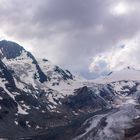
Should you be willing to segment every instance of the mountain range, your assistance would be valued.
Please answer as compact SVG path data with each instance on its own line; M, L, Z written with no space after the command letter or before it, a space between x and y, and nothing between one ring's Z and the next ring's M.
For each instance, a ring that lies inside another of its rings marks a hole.
M72 74L69 70L65 70L46 59L36 59L31 53L27 51L21 46L14 42L3 40L0 43L0 139L16 140L20 139L37 140L136 140L140 139L140 71L128 66L128 67L119 71L114 71L103 77L93 80L87 80L81 77Z

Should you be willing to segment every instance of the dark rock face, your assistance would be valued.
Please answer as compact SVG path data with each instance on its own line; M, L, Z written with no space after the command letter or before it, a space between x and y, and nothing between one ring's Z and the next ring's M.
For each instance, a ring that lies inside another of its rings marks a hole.
M101 88L99 93L101 97L107 101L109 101L110 102L115 100L116 98L114 94L116 94L113 92L115 92L113 88L109 85L105 85L107 86L104 86Z
M71 110L76 112L77 113L83 112L81 113L94 112L96 110L102 110L108 107L108 103L103 99L92 91L91 89L85 86L86 87L81 88L76 90L74 95L72 95L62 101L62 105L66 107L68 109L66 110Z
M55 72L59 73L62 77L64 80L73 79L73 77L72 74L67 69L66 72L63 70L60 67L56 66L54 70ZM66 73L67 72L67 73Z
M1 41L0 42L0 47L2 54L2 56L7 58L8 59L15 58L19 56L21 54L22 50L23 50L25 49L16 43L9 41L3 40Z
M42 84L43 83L48 80L48 78L42 71L36 60L33 55L29 52L27 52L27 54L33 61L33 62L36 66L39 76L39 80ZM37 74L36 75L35 73L34 78L37 79Z
M15 83L12 75L13 71L9 70L1 60L0 61L0 78L4 79L8 82L5 84L7 88L11 88L13 91L15 87Z

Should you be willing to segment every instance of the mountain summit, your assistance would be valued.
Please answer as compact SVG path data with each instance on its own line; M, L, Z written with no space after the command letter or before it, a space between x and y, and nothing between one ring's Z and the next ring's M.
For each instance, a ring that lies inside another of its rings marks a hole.
M0 42L0 47L1 53L1 57L6 57L8 59L16 58L16 57L20 56L23 50L25 51L25 49L16 43L11 41L3 40L1 41Z

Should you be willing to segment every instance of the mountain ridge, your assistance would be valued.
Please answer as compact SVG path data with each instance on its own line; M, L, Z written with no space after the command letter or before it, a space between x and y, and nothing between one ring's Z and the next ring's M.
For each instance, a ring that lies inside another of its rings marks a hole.
M106 75L107 76L102 76L94 80L90 80L96 83L108 83L118 81L140 81L140 70L138 70L132 67L128 66L129 67L124 68L121 70L113 71Z

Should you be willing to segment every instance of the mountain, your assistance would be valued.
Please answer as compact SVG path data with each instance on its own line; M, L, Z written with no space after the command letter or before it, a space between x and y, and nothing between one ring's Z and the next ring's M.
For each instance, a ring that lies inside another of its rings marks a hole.
M95 139L114 140L124 140L140 138L140 126L139 122L140 110L140 71L129 67L120 71L116 71L112 72L106 76L95 80L86 80L73 74L69 70L65 70L59 66L55 65L47 59L36 59L33 55L18 44L10 41L2 40L0 43L0 138L11 140L25 139L32 140L86 140Z
M140 118L140 71L133 68L128 67L122 70L112 72L105 76L92 81L92 82L96 83L98 88L97 90L99 95L107 101L112 105L112 107L111 111L107 112L103 112L95 115L85 121L81 126L77 128L77 131L75 135L78 135L72 140L93 140L91 139L98 140L133 140L140 139L140 122L139 124Z

